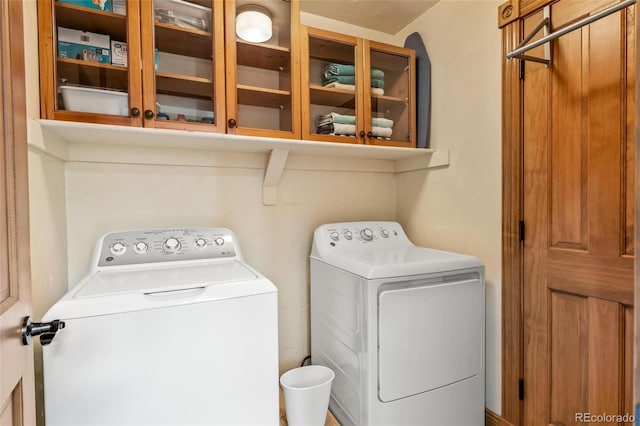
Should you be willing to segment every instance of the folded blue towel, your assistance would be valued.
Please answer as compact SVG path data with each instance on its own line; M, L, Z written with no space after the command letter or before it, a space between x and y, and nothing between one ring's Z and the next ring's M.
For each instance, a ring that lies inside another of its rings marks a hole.
M380 117L381 118L372 118L372 126L376 127L387 128L392 128L394 123L393 120L388 119Z
M378 79L371 79L371 87L378 88L384 88L384 80Z
M323 76L327 79L334 75L345 76L355 76L355 67L352 65L339 64L335 63L331 63L326 65L323 69ZM371 79L384 79L384 72L379 69L371 69Z
M356 117L351 115L344 115L333 112L326 114L317 116L315 122L316 126L321 126L327 124L337 123L342 124L356 124Z
M355 84L355 76L354 76L335 75L328 78L325 78L322 83L323 86L333 82L337 82L343 84Z
M347 76L335 75L337 76L332 76L323 80L322 85L325 86L333 82L337 82L343 84L355 84L355 76ZM371 79L371 87L378 88L384 88L384 80L376 79Z
M371 78L374 79L380 79L380 80L384 79L384 73L382 70L376 69L371 69Z
M325 66L323 70L323 74L325 78L329 78L333 75L354 76L355 74L355 67L352 65L346 65L342 64L330 63Z

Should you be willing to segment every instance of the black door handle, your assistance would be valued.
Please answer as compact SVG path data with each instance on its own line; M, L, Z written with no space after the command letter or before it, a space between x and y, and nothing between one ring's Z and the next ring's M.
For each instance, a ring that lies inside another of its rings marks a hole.
M53 339L58 331L65 328L65 321L55 320L48 322L42 322L44 323L33 322L31 316L23 317L23 321L21 329L22 341L23 345L30 345L34 336L40 336L40 341L43 346L48 345Z

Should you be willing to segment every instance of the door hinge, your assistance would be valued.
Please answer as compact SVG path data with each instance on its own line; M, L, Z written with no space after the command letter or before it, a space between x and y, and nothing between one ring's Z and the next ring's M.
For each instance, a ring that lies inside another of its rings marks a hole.
M525 224L523 220L519 221L518 229L519 239L520 241L524 241L525 239Z
M519 379L518 384L518 396L520 401L523 401L524 399L524 379Z
M525 62L524 60L520 60L519 73L519 78L520 80L524 80L525 76Z

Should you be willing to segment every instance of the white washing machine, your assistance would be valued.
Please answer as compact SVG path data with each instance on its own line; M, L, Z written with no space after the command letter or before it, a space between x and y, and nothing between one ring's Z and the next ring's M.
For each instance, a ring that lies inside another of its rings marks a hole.
M47 426L238 425L279 425L277 313L277 290L273 283L244 262L235 235L225 227L151 230L111 233L100 238L95 247L90 272L45 314L44 321L61 320L66 324L43 349L45 420Z
M315 231L311 257L311 341L312 363L330 367L336 373L331 392L330 409L342 425L380 425L453 426L484 425L485 410L484 327L484 267L478 259L470 256L417 247L407 237L400 224L393 222L353 222L322 225Z

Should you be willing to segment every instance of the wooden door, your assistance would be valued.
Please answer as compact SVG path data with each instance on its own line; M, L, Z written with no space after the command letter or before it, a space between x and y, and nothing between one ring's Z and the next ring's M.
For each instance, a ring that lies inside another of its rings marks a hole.
M525 64L523 94L524 252L523 287L524 343L524 425L585 425L588 416L632 414L633 295L634 131L635 41L634 8L627 8L553 41L553 63L551 68L531 61ZM610 5L611 1L578 2L571 0L562 0L551 5L552 28L560 27ZM525 35L542 20L542 12L525 19ZM606 417L599 424L626 424L622 418Z
M26 118L22 18L22 2L10 0L0 0L0 90L2 97L0 103L0 230L0 426L35 425L33 354L32 346L23 346L21 342L20 325L23 317L31 314L29 263L28 207L27 184Z

